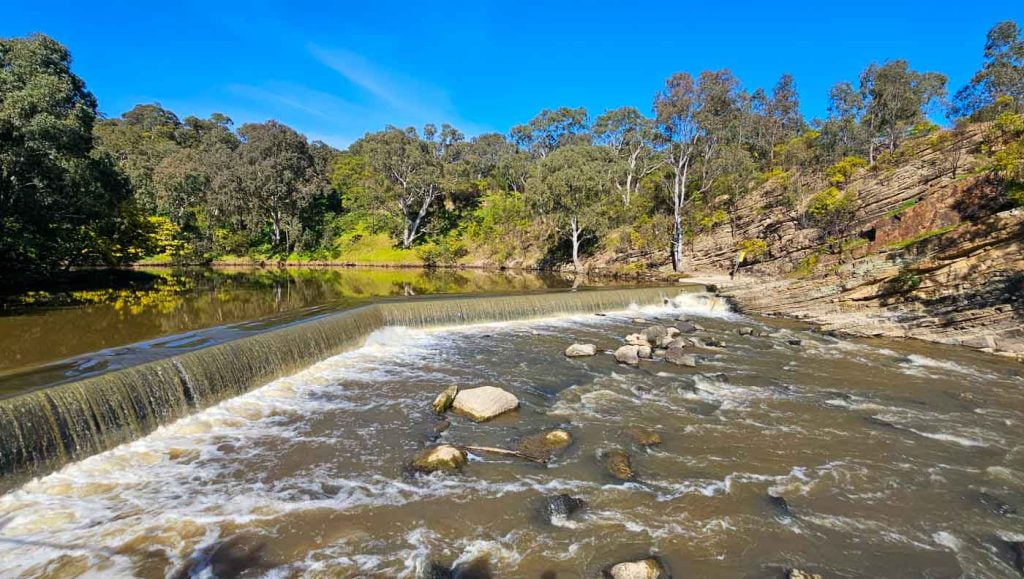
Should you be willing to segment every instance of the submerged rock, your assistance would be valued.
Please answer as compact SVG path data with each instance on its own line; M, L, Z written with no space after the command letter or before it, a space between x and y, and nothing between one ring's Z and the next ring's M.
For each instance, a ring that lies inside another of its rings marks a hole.
M500 388L489 386L485 386L466 390L460 390L456 396L451 408L477 422L482 422L519 407L519 401L514 395Z
M440 414L444 414L452 405L459 390L458 385L452 385L437 395L432 404L435 413Z
M635 366L639 364L639 346L633 345L626 345L617 349L614 354L616 361L620 363Z
M687 353L680 347L670 347L665 353L664 357L665 361L676 365L690 367L697 367L697 357L693 354Z
M735 330L738 335L743 336L749 336L754 335L755 331L752 327L741 327Z
M422 450L413 460L412 466L416 471L428 473L439 471L450 472L460 471L467 461L467 454L457 447L450 445L440 445Z
M641 446L653 446L661 444L662 441L660 435L656 432L652 430L641 428L633 428L627 431L627 433L634 443Z
M605 575L612 579L665 579L669 577L668 573L662 564L655 557L641 560L624 562L613 565L606 571Z
M1020 574L1024 575L1024 541L1010 541L1001 539L1004 547L1008 554L1008 560L1011 564Z
M633 317L632 322L636 324L641 324L646 323L646 320L643 318L638 318L634 318Z
M556 429L550 431L538 433L527 436L520 440L517 446L517 451L529 457L544 461L548 460L557 453L567 448L572 444L573 440L569 432L561 429Z
M631 459L628 453L620 450L613 450L605 453L603 459L606 470L615 478L621 480L631 480L635 478L635 473L631 464Z
M798 569L794 568L787 571L787 579L823 579L822 576L823 575L811 573Z
M583 357L596 355L597 351L597 347L593 344L584 344L574 343L565 350L565 356L570 357Z
M801 339L791 338L793 339L788 339L786 340L787 344L794 346L798 346L802 345L802 341Z
M565 521L586 507L586 501L566 494L559 494L545 499L543 510L546 521L556 524L560 521Z
M793 516L792 512L788 503L784 497L769 494L767 497L767 502L772 512L773 518L780 522L786 523L792 520Z

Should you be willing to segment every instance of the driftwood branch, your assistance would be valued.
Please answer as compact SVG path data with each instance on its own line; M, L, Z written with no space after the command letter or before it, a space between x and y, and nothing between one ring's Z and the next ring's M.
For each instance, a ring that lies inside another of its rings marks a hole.
M465 451L498 455L503 456L509 456L526 460L540 464L547 464L547 460L533 456L517 451L494 447L481 446L463 445L456 446Z

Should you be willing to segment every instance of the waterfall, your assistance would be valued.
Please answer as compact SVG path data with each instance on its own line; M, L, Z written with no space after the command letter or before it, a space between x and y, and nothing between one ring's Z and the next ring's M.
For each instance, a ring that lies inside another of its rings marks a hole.
M0 400L0 491L6 491L29 478L46 474L67 463L76 461L148 434L160 426L361 345L372 331L388 326L429 327L529 319L564 314L582 314L625 309L631 305L653 305L684 292L704 292L704 286L690 285L671 288L642 288L539 293L508 296L426 297L403 301L386 301L345 311L217 345L67 383L25 392Z

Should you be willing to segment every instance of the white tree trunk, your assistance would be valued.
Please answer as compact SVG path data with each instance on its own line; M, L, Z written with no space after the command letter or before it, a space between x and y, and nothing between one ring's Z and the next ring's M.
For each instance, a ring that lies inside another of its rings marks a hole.
M581 229L579 226L577 216L572 216L571 221L572 247L572 255L575 272L580 272L581 266L579 255L579 250Z

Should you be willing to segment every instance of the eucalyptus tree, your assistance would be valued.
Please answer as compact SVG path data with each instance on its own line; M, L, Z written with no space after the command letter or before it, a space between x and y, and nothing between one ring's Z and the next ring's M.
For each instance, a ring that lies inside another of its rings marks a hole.
M661 151L672 174L671 195L673 214L673 230L671 242L671 255L673 270L678 272L682 270L683 247L683 208L687 200L687 188L691 166L696 152L700 129L697 119L697 112L699 107L696 83L688 73L678 73L667 79L665 88L655 98L654 108L662 142Z
M807 126L799 109L799 97L793 77L788 73L781 76L769 95L762 89L757 89L751 96L751 105L755 116L754 121L755 127L754 148L757 152L757 156L769 167L774 164L776 147L803 132Z
M232 188L228 193L232 195L235 207L244 211L250 228L258 229L264 224L269 225L271 245L275 250L289 252L301 231L300 213L318 191L319 184L315 161L305 137L289 127L275 121L263 123L246 123L237 130L242 142L235 151L228 185Z
M829 91L828 116L820 125L820 144L826 160L831 162L850 155L862 156L866 154L871 137L861 121L865 111L865 103L863 95L849 82L843 81L832 86Z
M953 113L962 116L977 115L992 107L1001 98L1007 101L1012 111L1017 113L1024 112L1024 36L1015 21L1004 21L997 24L988 32L984 52L984 62L980 70L974 74L969 83L955 94Z
M629 207L632 195L636 193L641 179L649 175L659 167L662 161L655 153L656 126L654 121L644 116L635 107L623 107L603 113L594 122L593 131L595 142L611 149L614 153L620 166L614 179L614 185L621 195L624 206Z
M376 198L382 210L400 218L402 222L401 246L408 249L423 234L423 227L439 199L443 197L450 186L452 177L449 166L458 160L459 145L463 139L462 134L446 124L440 133L430 124L424 129L425 138L421 138L414 128L400 129L391 126L380 132L368 134L350 147L350 151L365 160L369 177L362 188L365 193Z
M540 212L553 218L557 229L568 236L571 243L573 264L576 271L581 269L579 250L584 239L597 233L606 217L602 205L611 188L611 169L614 160L609 149L588 145L570 145L556 150L540 161L535 174L529 182L528 189L531 198Z
M26 38L0 38L0 264L13 276L43 273L84 263L111 263L127 257L133 228L137 227L131 202L129 183L118 173L111 157L94 149L93 129L97 116L96 101L81 78L71 71L71 55L65 47L47 36L37 34Z
M588 131L588 115L585 108L560 107L554 110L544 110L526 124L514 126L510 132L511 139L516 145L536 158L543 158L560 147L571 145L586 144L590 142Z
M860 92L864 102L864 113L862 119L871 136L868 153L869 161L874 162L876 146L880 144L886 147L890 154L894 151L913 125L926 120L926 109L933 103L945 96L946 76L939 73L913 71L906 60L895 60L882 65L870 64L861 75Z

